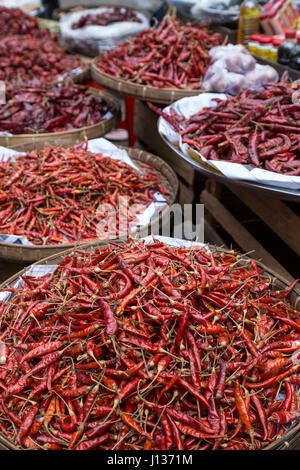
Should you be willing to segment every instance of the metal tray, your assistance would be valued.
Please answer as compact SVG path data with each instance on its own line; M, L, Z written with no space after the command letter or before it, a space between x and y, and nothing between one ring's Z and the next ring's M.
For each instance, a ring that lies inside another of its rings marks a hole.
M186 155L175 146L168 141L165 136L159 133L160 136L168 146L197 171L206 177L214 179L228 186L236 186L246 190L263 193L264 195L279 199L292 201L300 203L300 190L293 190L286 188L282 188L274 186L236 179L231 179L225 176L216 170L214 170L210 167L208 165L202 164L191 157ZM158 127L160 121L161 117L158 118Z

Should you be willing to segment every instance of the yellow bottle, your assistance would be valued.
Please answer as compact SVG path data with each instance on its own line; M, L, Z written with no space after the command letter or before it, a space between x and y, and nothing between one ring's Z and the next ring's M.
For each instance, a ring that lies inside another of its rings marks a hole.
M260 10L258 5L255 0L244 0L240 8L240 14L238 26L238 32L237 43L247 45L250 39L251 35L259 33L260 17Z

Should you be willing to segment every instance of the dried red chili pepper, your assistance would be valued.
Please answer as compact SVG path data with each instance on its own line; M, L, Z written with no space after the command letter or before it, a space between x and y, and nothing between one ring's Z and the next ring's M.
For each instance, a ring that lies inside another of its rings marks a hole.
M80 17L78 21L74 22L71 27L73 29L79 29L90 25L105 26L109 25L112 23L117 23L125 21L137 22L140 23L141 19L137 16L135 12L126 8L114 7L110 9L97 14L89 13Z
M296 123L298 122L300 107L292 103L292 92L299 90L299 82L282 82L265 84L261 91L245 89L236 97L227 97L226 101L215 99L217 107L203 109L186 119L173 108L167 113L151 103L147 103L151 109L161 116L181 135L182 141L198 152L208 160L222 160L245 164L288 175L300 176L299 151L299 130ZM279 114L284 111L286 117ZM230 122L227 121L230 114ZM278 106L279 101L282 108ZM268 135L266 140L266 131Z
M0 36L5 37L13 35L24 36L24 35L37 38L43 38L54 41L57 41L57 36L48 29L46 28L42 28L39 23L37 17L29 14L19 8L8 8L4 6L0 6Z
M218 33L211 35L206 32L203 27L192 26L191 24L181 24L177 18L166 15L158 26L154 26L143 32L111 51L101 54L97 62L97 66L102 72L134 83L161 88L177 88L200 89L203 77L211 61L208 52L210 48L220 44L221 38Z
M41 35L39 38L28 35L2 36L2 30L0 36L0 63L1 67L0 74L0 79L6 81L7 83L11 82L16 86L21 82L25 83L35 79L35 77L39 77L37 83L49 83L61 80L66 76L72 73L81 72L85 69L85 64L79 56L68 55L61 47L58 41ZM34 95L28 93L23 96L29 105L34 103Z
M36 448L36 443L44 449L74 449L175 450L260 448L284 434L287 424L298 419L299 405L297 398L299 365L294 364L294 353L299 349L297 333L293 327L298 315L286 296L288 289L276 293L277 301L268 286L261 292L255 288L266 282L264 272L243 257L243 263L235 253L228 255L218 252L207 253L204 248L174 249L158 243L147 245L129 240L127 244L114 244L89 251L77 250L66 256L53 273L42 277L25 276L18 288L9 289L13 295L1 303L1 348L5 358L0 365L0 431L22 448ZM110 299L111 294L124 290L130 270L138 275L130 278L130 289L126 297ZM278 383L285 379L289 380L281 390L286 396L277 401ZM198 293L191 294L190 288L199 278L202 285ZM180 300L169 297L170 289L181 293ZM130 268L124 277L119 274L124 266L123 259ZM215 311L214 302L222 304L222 315ZM158 274L163 270L172 285ZM279 353L279 357L269 358L269 352ZM70 293L70 284L77 288Z
M46 84L39 79L35 79L27 83L17 84L10 80L6 85L6 96L7 104L0 106L0 131L10 132L15 135L20 134L31 134L60 132L93 125L105 120L107 115L115 111L114 107L106 102L102 97L98 97L92 94L85 85L75 84L71 78L66 78L62 83L58 84L52 83ZM43 180L43 184L51 179L48 174ZM20 175L16 174L13 179L19 179ZM67 194L64 190L62 194ZM51 167L47 170L51 171Z
M107 215L104 211L97 213L97 207L106 207L114 193L116 200L125 197L128 204L127 225L136 221L135 205L137 201L146 209L155 199L154 195L161 183L160 175L151 169L145 169L139 172L125 163L97 154L87 152L85 143L68 148L46 147L42 150L29 152L24 156L20 155L17 159L0 162L0 200L12 201L9 211L3 219L0 213L0 232L25 236L34 244L54 244L94 239L102 236L107 238L112 233L107 225ZM112 317L105 299L98 301L102 310L111 320L107 324L109 329L116 330L116 323L112 327ZM87 276L89 284L85 287L94 295L101 292L97 278L91 279ZM30 313L37 318L41 313L42 304L39 304L37 308L20 316L15 328L20 327L24 318ZM127 293L121 290L110 294L107 298L116 299ZM115 230L120 230L120 215L118 209L114 214L116 221ZM23 207L29 217L18 218L18 211ZM81 268L71 267L70 273L85 274ZM70 292L76 292L73 279L68 286ZM62 194L72 192L72 199L62 198ZM41 288L45 290L51 281L50 276ZM90 170L83 174L82 161ZM99 180L100 176L101 188L95 189L95 185ZM152 188L146 196L144 188ZM52 189L52 194L47 190L49 184ZM35 202L36 198L41 198L41 192L44 198ZM120 276L126 276L120 268ZM49 308L47 302L42 308ZM129 228L125 226L121 229L125 231ZM18 191L23 195L16 197ZM45 186L45 177L49 183ZM31 225L31 230L29 230L28 220ZM32 182L32 174L36 178ZM63 213L64 221L60 221Z

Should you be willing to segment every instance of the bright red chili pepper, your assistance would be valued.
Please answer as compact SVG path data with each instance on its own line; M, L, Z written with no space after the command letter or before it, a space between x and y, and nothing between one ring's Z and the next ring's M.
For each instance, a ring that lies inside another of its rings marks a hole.
M113 194L117 204L120 197L126 197L128 202L128 224L137 219L133 208L138 199L145 208L154 200L154 194L161 182L160 174L151 169L144 169L140 173L128 165L100 154L93 154L86 151L86 143L67 148L48 147L0 163L0 199L12 202L5 217L0 215L0 229L2 233L9 232L13 234L26 236L33 244L54 244L89 240L97 238L103 234L106 238L110 236L110 227L106 227L107 215L105 211L96 211L98 206L107 207ZM89 277L90 271L82 267L70 266L70 273L76 273L85 275L85 289L89 289L87 294L101 294L101 286L97 279L97 272L93 278ZM115 273L120 284L123 278L128 280L127 288L115 293L110 293L107 297L111 300L120 298L131 290L131 282L121 264L118 277ZM77 288L76 279L72 279L67 289L74 294ZM133 275L133 269L128 267L130 273L138 284L146 279ZM46 290L51 280L50 275L39 288ZM117 230L120 220L118 209L115 214ZM83 173L82 159L89 169L88 173ZM26 216L19 218L18 213L21 209L26 210ZM41 192L45 196L37 203L33 203ZM94 188L99 179L100 173L101 188ZM14 327L19 328L26 313ZM62 195L72 192L72 200ZM34 287L28 294L34 296ZM146 195L145 188L152 188ZM126 226L118 228L127 231ZM32 174L36 179L32 182ZM44 186L46 177L48 184ZM33 311L36 316L40 313ZM51 186L51 192L47 189ZM42 307L38 304L38 310ZM49 230L50 225L53 229Z
M91 250L76 250L67 256L50 276L40 278L26 276L19 288L11 289L13 296L1 304L1 340L5 358L0 367L0 430L8 439L17 439L15 443L22 448L40 448L85 449L184 450L236 448L241 441L245 448L260 448L285 433L285 423L296 420L299 407L297 393L300 385L297 379L299 366L294 364L298 346L293 326L284 320L296 321L298 314L285 296L278 302L260 302L270 296L269 288L259 293L254 288L264 282L263 272L244 258L242 264L236 255L213 252L208 255L204 248L195 249L198 256L190 249L170 249L162 244L146 245L142 242L135 243L130 240L127 244L116 244ZM132 259L130 267L141 279L131 279L131 289L125 298L109 300L109 296L126 286L127 278L118 274L124 266L119 257L125 260ZM199 265L208 276L202 294L192 293L185 287L193 285L192 277L199 279ZM175 289L183 295L174 301L164 290L167 281L159 277L162 268ZM289 379L281 390L286 396L278 401L278 382ZM234 303L231 298L236 277L246 282L234 292ZM36 406L38 411L33 418L22 413ZM215 311L214 301L223 304L222 315ZM170 261L162 265L159 257L166 257ZM273 305L269 317L264 306ZM111 333L116 317L118 329ZM71 282L77 288L69 295ZM257 308L258 296L261 307ZM104 435L105 441L97 440ZM273 357L269 353L280 354Z

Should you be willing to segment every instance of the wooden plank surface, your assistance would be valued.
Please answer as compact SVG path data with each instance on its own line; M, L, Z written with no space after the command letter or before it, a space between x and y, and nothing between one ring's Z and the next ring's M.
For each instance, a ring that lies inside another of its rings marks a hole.
M262 221L272 229L294 252L300 256L300 218L283 202L279 200L274 201L272 198L262 197L253 193L246 192L242 190L230 187L229 190L234 194L258 216L262 219Z
M179 180L179 202L182 206L185 204L192 204L194 200L194 194L193 187L189 185L184 184L183 182Z
M0 260L0 283L4 282L7 279L18 272L25 268L26 264L27 263L15 263L3 260Z
M238 246L246 252L251 252L251 256L255 259L260 260L267 266L282 276L288 281L292 281L294 279L285 268L251 235L225 207L225 206L206 190L201 192L201 201L205 206L205 210L208 210L221 225L237 244Z
M204 224L204 242L207 243L221 247L228 248L223 240L215 230L209 224L205 219Z

